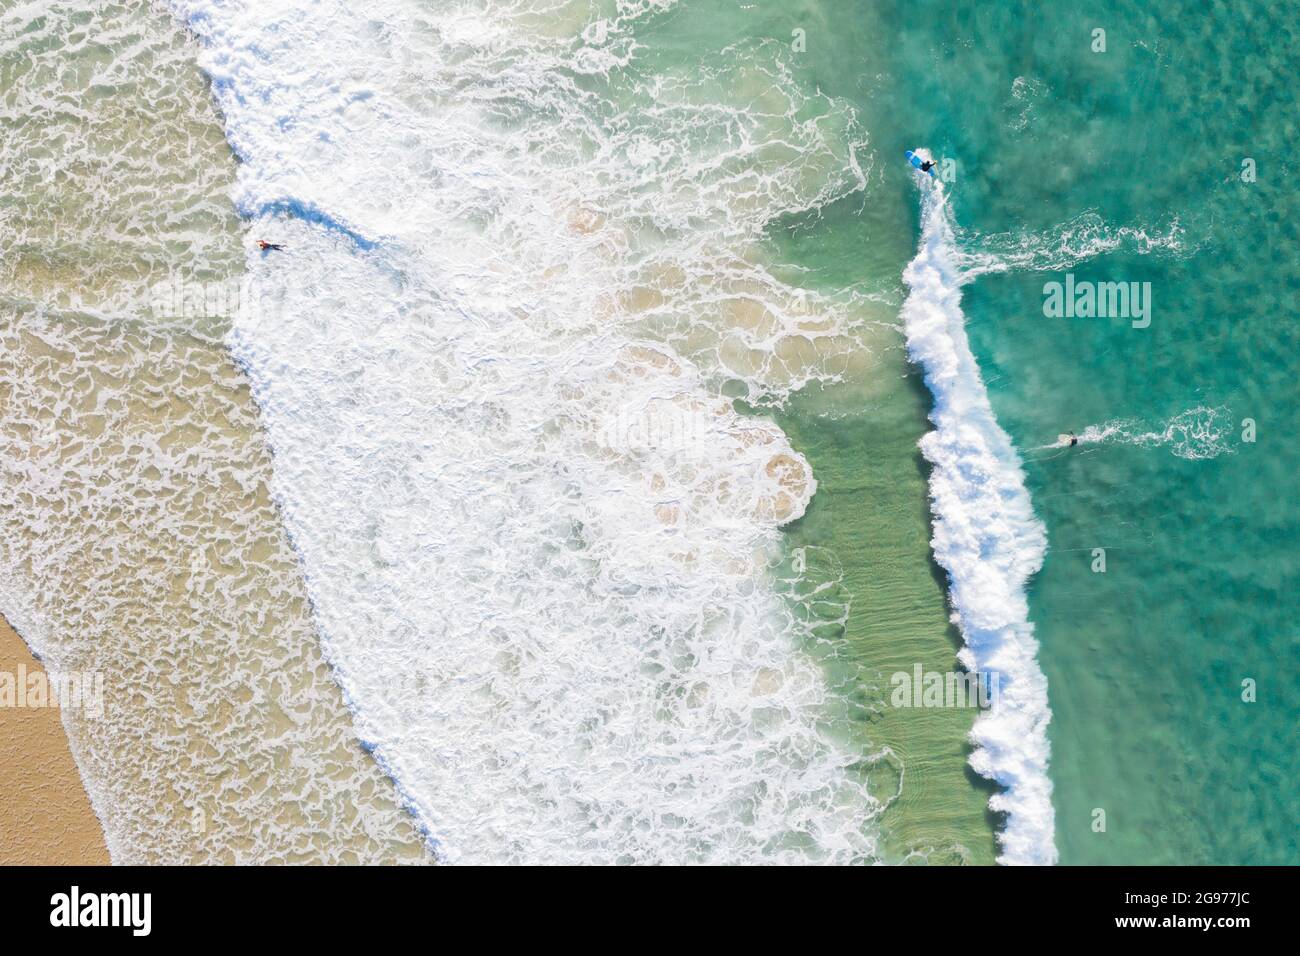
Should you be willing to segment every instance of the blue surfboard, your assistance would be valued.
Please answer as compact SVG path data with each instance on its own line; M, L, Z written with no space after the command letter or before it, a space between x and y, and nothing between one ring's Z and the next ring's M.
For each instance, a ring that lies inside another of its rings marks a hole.
M915 168L919 170L924 159L911 150L906 150L905 156L911 165ZM935 167L933 166L927 171L932 178L936 176Z

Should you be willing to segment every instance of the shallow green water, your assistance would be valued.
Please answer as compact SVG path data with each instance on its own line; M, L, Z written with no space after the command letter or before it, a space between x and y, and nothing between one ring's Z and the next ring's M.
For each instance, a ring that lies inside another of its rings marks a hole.
M796 446L808 456L818 476L819 490L808 515L790 529L791 546L815 555L833 556L834 570L851 602L845 633L827 664L834 687L860 705L850 713L855 730L874 748L887 747L898 758L879 768L873 783L879 793L898 796L881 817L883 857L888 862L993 863L995 819L985 806L993 787L966 766L970 749L965 740L975 712L960 708L896 708L890 704L891 675L921 666L924 672L953 672L960 638L947 622L943 579L929 561L925 474L914 442L924 427L924 397L912 379L872 397L847 388L818 389L798 397L778 419ZM902 364L901 356L886 356L875 370L881 375ZM890 776L886 767L901 771L901 779ZM856 410L845 411L856 397Z

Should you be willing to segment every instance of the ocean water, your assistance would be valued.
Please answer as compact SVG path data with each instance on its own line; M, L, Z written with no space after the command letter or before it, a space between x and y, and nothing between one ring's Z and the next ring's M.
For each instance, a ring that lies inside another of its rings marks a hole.
M157 7L20 3L0 13L0 91L5 112L3 485L0 608L52 667L108 671L113 719L67 727L115 860L442 860L448 862L1294 862L1294 512L1289 504L1293 275L1285 142L1292 127L1294 31L1266 5L1002 4L956 11L941 3L470 2L173 0ZM992 710L892 708L889 676L915 667L995 673L1002 691ZM1075 280L1151 282L1152 323L1045 316L1043 287ZM900 158L913 145L952 161L941 184L918 180Z
M1296 863L1296 661L1297 511L1293 486L1298 452L1290 436L1300 401L1295 383L1296 205L1289 149L1297 103L1292 75L1300 44L1285 4L992 4L957 12L945 4L863 5L876 29L896 39L886 70L901 134L955 160L955 181L946 184L967 335L998 421L1024 459L1025 485L1050 542L1027 599L1051 706L1050 765L1056 843L1064 863ZM1069 273L1079 282L1150 282L1150 325L1135 328L1133 318L1052 318L1044 314L1044 283L1065 281ZM1082 437L1073 449L1057 437L1072 430ZM1094 51L1095 29L1105 30L1106 49ZM1243 180L1250 159L1258 178Z

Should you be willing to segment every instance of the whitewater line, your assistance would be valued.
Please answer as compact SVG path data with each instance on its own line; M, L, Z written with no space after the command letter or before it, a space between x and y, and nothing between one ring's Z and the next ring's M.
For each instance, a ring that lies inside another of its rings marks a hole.
M1001 864L1051 864L1057 862L1046 728L1050 719L1046 680L1036 661L1037 644L1028 615L1025 583L1041 567L1046 548L1046 531L1033 511L1020 460L1012 442L996 421L966 334L951 217L942 185L923 183L921 238L917 254L903 274L910 291L902 311L909 358L920 365L934 402L929 418L935 427L919 443L929 464L934 557L948 575L953 622L959 627L965 645L957 657L968 670L998 674L1000 691L989 709L979 714L971 731L973 768L1004 788L990 799L991 809L1008 814L999 841Z

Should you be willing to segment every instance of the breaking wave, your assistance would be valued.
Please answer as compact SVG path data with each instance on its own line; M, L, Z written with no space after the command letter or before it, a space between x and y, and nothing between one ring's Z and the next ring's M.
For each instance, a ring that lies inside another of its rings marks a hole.
M966 643L958 657L969 670L999 674L1000 692L992 707L978 715L970 736L976 746L970 762L977 771L1004 788L990 799L990 807L1008 815L1000 835L1000 862L1011 864L1050 864L1056 862L1047 729L1050 718L1046 679L1035 660L1038 646L1028 612L1025 584L1041 567L1046 548L1046 531L1033 511L1018 453L994 416L980 372L969 347L961 305L962 270L950 212L942 185L923 182L922 232L919 249L903 276L910 289L903 311L908 353L922 368L934 401L930 417L935 427L920 443L929 464L934 558L948 574L953 619Z

